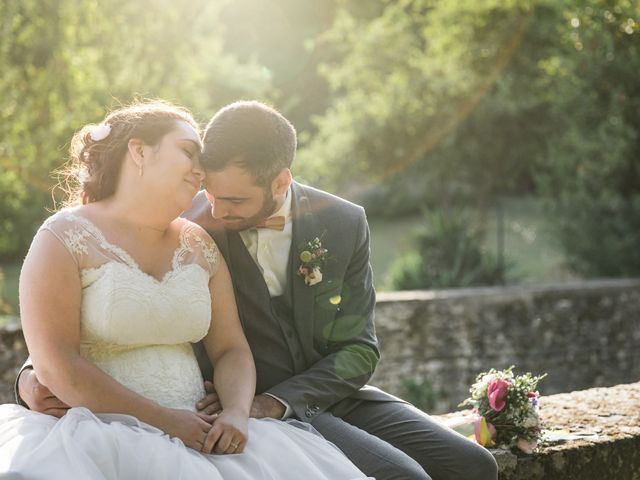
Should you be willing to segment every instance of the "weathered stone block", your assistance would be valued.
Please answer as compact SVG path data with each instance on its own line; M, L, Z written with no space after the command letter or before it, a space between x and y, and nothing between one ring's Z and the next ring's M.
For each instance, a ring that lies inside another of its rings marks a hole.
M607 387L541 397L541 413L548 428L561 429L571 433L584 436L584 438L543 446L537 454L529 455L501 450L491 450L499 465L499 480L640 480L640 383Z

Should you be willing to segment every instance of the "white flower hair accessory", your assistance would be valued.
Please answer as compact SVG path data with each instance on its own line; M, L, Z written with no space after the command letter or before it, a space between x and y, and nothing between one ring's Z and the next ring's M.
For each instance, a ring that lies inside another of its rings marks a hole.
M108 137L111 131L111 125L104 123L99 124L93 127L90 133L90 138L94 141L100 141Z

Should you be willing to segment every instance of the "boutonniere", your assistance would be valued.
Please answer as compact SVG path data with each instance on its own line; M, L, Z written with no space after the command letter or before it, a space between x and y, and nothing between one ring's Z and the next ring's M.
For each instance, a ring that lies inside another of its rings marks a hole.
M321 239L317 237L299 247L299 253L300 265L298 269L297 274L303 278L307 286L312 286L322 281L322 273L321 268L328 259L328 250L322 247Z

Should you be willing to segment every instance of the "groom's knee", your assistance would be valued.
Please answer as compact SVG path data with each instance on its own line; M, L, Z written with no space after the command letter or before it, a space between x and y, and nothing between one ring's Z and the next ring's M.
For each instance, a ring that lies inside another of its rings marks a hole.
M412 458L403 452L391 447L386 449L381 449L377 452L370 451L367 456L358 457L354 462L363 473L378 480L432 480L432 478L425 470L418 461Z
M389 463L381 466L374 471L364 473L378 480L433 480L416 461L412 463L404 464L401 465Z
M498 480L498 466L496 461L493 455L489 452L485 451L484 459L480 462L479 473L481 476L476 477L479 479L486 480Z
M426 449L415 457L427 473L440 480L498 480L498 467L495 459L491 453L483 447L473 442L465 440L463 443L458 443L452 447L452 455L446 455L437 459L432 450Z
M496 460L490 452L483 447L474 444L472 449L468 450L465 460L465 472L460 472L462 476L458 477L467 480L497 480L498 476L498 468Z

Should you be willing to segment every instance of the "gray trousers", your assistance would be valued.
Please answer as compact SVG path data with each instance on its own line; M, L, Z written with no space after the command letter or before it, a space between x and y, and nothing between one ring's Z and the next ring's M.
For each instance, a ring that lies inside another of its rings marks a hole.
M497 464L490 452L454 431L441 425L416 408L406 403L363 401L341 419L328 412L318 415L312 424L325 438L339 447L362 472L379 480L497 480Z

